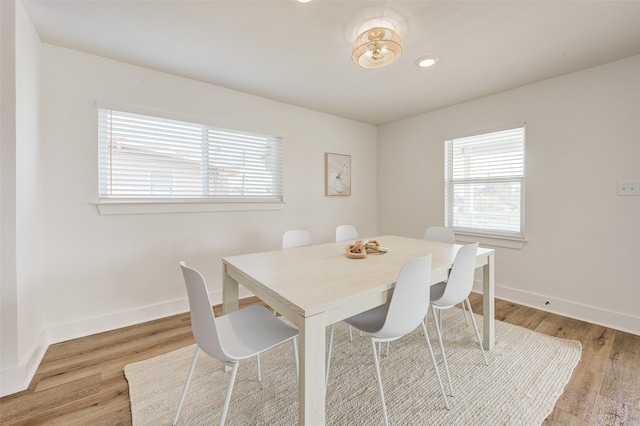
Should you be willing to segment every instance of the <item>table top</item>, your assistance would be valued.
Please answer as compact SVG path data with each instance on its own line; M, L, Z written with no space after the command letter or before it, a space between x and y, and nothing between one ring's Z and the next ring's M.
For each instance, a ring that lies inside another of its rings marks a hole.
M375 239L384 247L388 248L388 252L383 254L369 254L363 259L351 259L345 256L345 247L349 242L331 243L226 257L222 259L228 274L275 308L291 310L301 317L309 317L320 313L333 312L331 323L385 302L389 296L389 290L394 287L401 267L407 260L432 254L432 284L446 279L457 251L462 246L391 235L369 238ZM479 248L477 258L477 267L485 263L488 256L495 251L491 249Z

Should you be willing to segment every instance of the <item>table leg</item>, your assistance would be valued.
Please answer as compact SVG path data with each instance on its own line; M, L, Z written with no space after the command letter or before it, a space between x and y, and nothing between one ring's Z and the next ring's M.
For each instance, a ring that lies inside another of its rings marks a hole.
M227 265L223 263L223 272L222 276L223 284L223 313L226 314L235 311L239 309L239 283L227 274Z
M239 309L239 283L227 274L227 268L226 264L223 264L223 272L222 276L223 282L223 314L227 314ZM232 368L225 363L224 370L225 372L229 372Z
M494 264L494 255L488 255L487 264L483 266L483 345L485 349L489 350L493 348L495 336L495 324L494 320L495 316L494 297L495 299Z
M299 330L300 377L299 390L299 425L325 425L325 356L326 350L325 345L326 335L324 315L319 315L305 318Z

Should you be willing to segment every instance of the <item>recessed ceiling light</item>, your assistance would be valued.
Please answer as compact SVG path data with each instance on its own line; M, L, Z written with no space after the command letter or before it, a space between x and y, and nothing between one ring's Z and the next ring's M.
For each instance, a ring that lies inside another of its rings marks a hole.
M437 56L426 56L419 58L416 62L417 65L422 68L426 68L430 67L434 65L439 61L439 57Z
M307 3L311 2L311 0L295 0L299 3Z

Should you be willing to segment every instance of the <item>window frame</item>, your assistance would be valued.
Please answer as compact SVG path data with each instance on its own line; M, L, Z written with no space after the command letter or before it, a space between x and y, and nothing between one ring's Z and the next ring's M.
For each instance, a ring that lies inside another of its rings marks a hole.
M525 241L525 197L526 175L526 122L507 126L469 133L462 136L447 138L444 142L445 153L444 157L445 179L444 187L445 209L445 226L449 227L457 234L483 238L490 242L494 240ZM455 212L453 191L456 184L493 183L517 182L520 184L519 215L519 231L497 230L486 228L458 226L454 225ZM518 130L522 131L522 151L521 155L522 169L520 178L515 176L498 178L480 178L456 179L452 178L453 166L452 145L457 141L483 137L504 132ZM513 246L513 248L521 248L521 246ZM505 247L512 247L508 243ZM466 240L463 236L460 240Z

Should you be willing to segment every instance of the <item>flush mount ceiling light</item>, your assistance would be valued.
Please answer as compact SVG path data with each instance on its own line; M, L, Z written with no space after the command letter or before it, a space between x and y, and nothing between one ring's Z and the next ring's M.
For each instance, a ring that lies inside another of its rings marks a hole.
M401 40L397 33L392 28L381 26L374 26L360 33L353 44L352 55L352 60L358 65L365 68L380 68L389 65L399 58L402 52Z
M425 56L420 58L416 61L416 65L417 65L422 68L428 68L433 66L439 61L439 57L437 56Z

